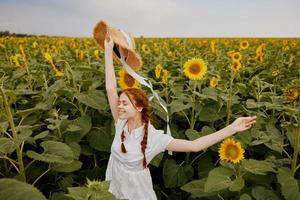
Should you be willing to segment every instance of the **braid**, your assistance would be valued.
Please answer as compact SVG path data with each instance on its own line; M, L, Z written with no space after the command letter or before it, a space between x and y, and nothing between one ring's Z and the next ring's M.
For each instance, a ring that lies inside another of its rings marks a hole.
M144 159L143 157L143 164L144 168L147 168L147 163L145 153L145 151L147 147L148 131L148 126L149 118L148 114L147 109L144 108L142 112L142 119L143 123L145 123L144 129L144 133L143 140L141 142L141 148L143 155Z
M121 136L121 143L122 141L121 146L121 151L124 153L128 152L127 151L124 144L125 137L124 132L124 131L123 129Z

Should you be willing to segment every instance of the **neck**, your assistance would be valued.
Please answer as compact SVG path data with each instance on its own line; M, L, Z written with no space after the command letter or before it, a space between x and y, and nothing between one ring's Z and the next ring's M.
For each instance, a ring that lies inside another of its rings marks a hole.
M134 116L136 117L130 118L129 118L127 122L128 124L128 130L130 134L132 130L139 127L143 125L143 123L141 119L141 116L139 115Z

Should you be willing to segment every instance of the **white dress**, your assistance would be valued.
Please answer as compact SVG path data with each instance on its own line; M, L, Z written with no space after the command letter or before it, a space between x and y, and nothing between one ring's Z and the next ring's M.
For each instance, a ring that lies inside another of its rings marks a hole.
M115 136L111 148L111 153L106 172L106 180L111 180L109 190L117 199L142 200L157 200L153 187L149 168L144 169L143 164L143 156L140 143L143 139L144 131L143 126L136 128L129 135L128 131L127 120L118 119L117 123L115 125ZM158 153L165 151L166 147L171 141L173 137L163 133L163 130L156 130L149 122L148 129L148 134L147 147L145 152L147 163L149 163ZM121 134L124 128L125 139L124 144L128 153L123 153L121 150Z

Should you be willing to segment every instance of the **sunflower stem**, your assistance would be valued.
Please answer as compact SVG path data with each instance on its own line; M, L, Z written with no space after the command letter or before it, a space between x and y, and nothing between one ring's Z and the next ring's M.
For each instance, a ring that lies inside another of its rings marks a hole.
M15 142L16 140L17 142L18 138L17 129L16 128L13 120L13 116L11 112L10 107L7 100L7 97L1 85L0 90L1 95L3 98L3 103L6 111L7 117L8 120L12 131L12 134ZM17 145L16 150L17 158L18 162L17 163L19 168L17 168L14 164L14 166L23 179L25 181L26 181L25 170L24 166L23 161L22 151L19 145ZM13 165L13 162L10 163ZM8 160L11 161L11 159Z
M231 76L230 83L230 87L228 95L227 108L227 113L226 126L228 126L230 122L231 110L232 94L232 89L233 81L234 77L233 70L231 70Z
M195 105L196 107L195 100L195 96L196 98L195 92L196 94L197 81L194 82L194 87L192 97L192 110L190 124L190 129L194 130L192 129L194 129L196 119L195 118Z
M299 150L300 133L300 129L298 126L297 128L293 128L294 133L293 133L296 137L296 139L293 155L291 170L292 175L294 178L295 173L298 168L296 167L297 165L297 161Z

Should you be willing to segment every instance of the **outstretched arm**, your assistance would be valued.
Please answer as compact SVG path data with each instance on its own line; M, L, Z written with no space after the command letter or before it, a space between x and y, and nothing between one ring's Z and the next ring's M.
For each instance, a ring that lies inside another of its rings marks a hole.
M115 72L113 64L113 48L114 42L108 37L106 37L104 42L105 50L105 78L106 88L109 104L115 123L116 122L118 118L118 100L119 98L117 92L117 88Z
M178 152L197 152L205 149L221 141L226 138L235 134L235 133L243 131L249 129L256 121L256 116L252 117L240 117L236 119L233 123L222 129L214 133L204 136L192 141L181 139L176 139L172 140L168 146L167 145L166 150Z

